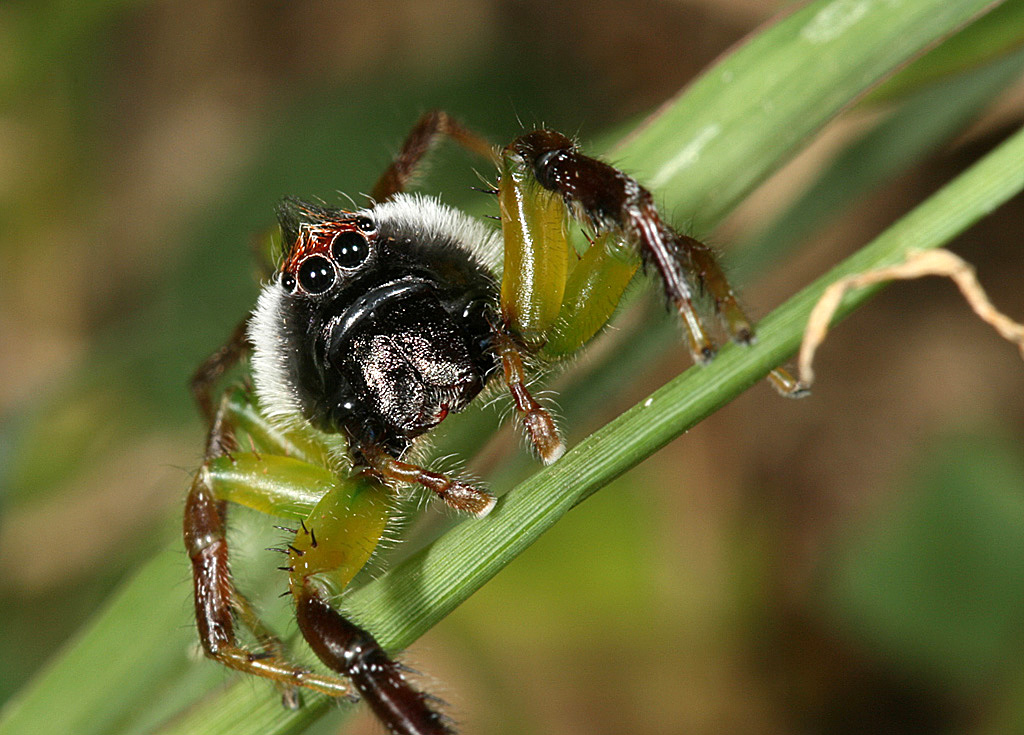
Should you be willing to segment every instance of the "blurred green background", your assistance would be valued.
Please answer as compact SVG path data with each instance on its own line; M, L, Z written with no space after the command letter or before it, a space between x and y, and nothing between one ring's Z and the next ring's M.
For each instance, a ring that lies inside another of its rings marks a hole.
M603 147L785 4L734 0L577 3L393 0L377 3L109 2L69 3L8 0L0 13L0 703L19 690L137 565L177 535L183 494L202 453L202 429L186 390L187 378L253 303L257 289L251 240L271 223L274 204L282 195L318 196L334 203L368 190L420 112L441 106L498 142L541 122ZM950 284L935 281L893 287L834 332L820 354L814 398L791 404L759 386L584 504L416 646L407 657L469 733L1024 732L1024 368L1017 353L971 315ZM998 53L964 73L849 112L758 192L714 235L759 315L877 233L979 156L1024 119L1021 59ZM1019 196L953 245L972 264L999 308L1024 317L1024 261L1019 257L1024 203ZM688 357L675 343L567 433L575 441L683 369ZM424 188L482 211L477 161L445 145L424 178ZM191 592L183 553L181 584L165 592L180 599L186 626ZM960 117L940 128L953 84L962 84ZM352 731L380 731L364 712ZM822 190L805 188L824 170Z

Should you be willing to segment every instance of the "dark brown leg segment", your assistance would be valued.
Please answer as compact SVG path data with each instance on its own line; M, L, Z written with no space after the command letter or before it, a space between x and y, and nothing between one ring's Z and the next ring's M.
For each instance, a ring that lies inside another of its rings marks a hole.
M415 174L420 163L442 136L449 137L468 150L493 161L496 154L495 148L482 137L466 128L443 111L434 110L424 114L414 126L391 164L378 180L370 194L375 202L384 202L405 189Z
M443 474L433 472L416 465L399 460L389 455L382 449L373 446L360 448L362 455L372 470L387 480L420 485L434 492L447 504L456 510L469 513L479 517L485 516L493 509L496 499L491 494Z
M500 359L506 384L513 398L516 413L526 430L532 444L544 464L551 464L564 454L565 446L552 417L530 394L525 384L526 376L519 348L513 338L502 330L492 327L494 348Z
M285 661L281 655L283 648L278 638L262 625L248 601L235 590L229 567L226 534L226 502L217 498L210 484L205 462L195 477L186 500L184 518L184 542L193 570L196 619L201 643L207 655L230 668L271 679L278 685L285 707L296 708L299 704L296 687L304 687L332 696L352 696L352 687L347 681L319 675ZM208 440L206 462L225 453L226 448L234 445L233 430L224 419L225 411L223 403L214 417ZM235 630L235 615L253 632L262 649L259 653L247 650L237 642Z
M432 697L416 690L405 679L401 665L390 659L377 641L369 633L343 617L310 585L306 583L297 595L297 621L303 635L317 655L327 666L350 679L359 693L393 735L453 735L444 717L431 707Z
M200 365L191 378L190 385L192 392L204 418L212 425L214 419L213 388L217 380L243 357L249 348L246 332L249 318L245 317L234 329L227 342Z

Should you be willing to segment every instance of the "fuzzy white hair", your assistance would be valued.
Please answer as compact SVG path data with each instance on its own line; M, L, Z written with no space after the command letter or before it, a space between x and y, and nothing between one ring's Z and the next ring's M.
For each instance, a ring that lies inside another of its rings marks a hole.
M438 198L419 194L398 194L392 199L360 213L380 222L387 222L429 240L446 239L460 244L472 254L478 261L495 275L500 276L503 260L501 233L461 211L442 203Z

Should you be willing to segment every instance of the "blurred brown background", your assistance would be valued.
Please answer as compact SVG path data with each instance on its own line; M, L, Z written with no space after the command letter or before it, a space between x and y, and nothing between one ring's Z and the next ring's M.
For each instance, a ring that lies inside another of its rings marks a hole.
M0 252L0 615L0 701L13 694L137 563L174 536L189 473L200 460L202 430L184 386L193 367L219 344L256 296L250 238L271 224L274 202L283 195L332 197L366 191L421 111L441 106L499 142L541 121L592 142L637 121L785 3L732 0L573 3L395 0L380 2L98 2L82 5L14 0L0 8ZM820 354L814 398L791 404L758 386L572 513L545 538L416 646L408 657L469 733L1012 732L1024 719L1024 368L1016 351L973 317L949 283L929 280L890 288L834 332ZM796 243L786 257L744 277L745 301L760 315L864 243L983 153L1021 121L1024 97L1020 83L961 134ZM742 274L742 248L831 155L877 120L880 110L854 110L763 189L715 237ZM1020 196L955 243L1001 310L1024 318ZM452 203L473 202L477 162L445 146L424 182ZM682 347L674 347L586 427L569 427L573 441L648 393L687 365ZM358 732L380 731L363 715ZM185 582L167 593L189 598Z

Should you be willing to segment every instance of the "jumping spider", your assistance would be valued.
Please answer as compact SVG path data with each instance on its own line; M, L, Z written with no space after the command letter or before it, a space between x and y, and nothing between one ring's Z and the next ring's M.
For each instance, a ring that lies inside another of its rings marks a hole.
M639 264L634 251L661 276L668 299L682 317L690 351L698 363L710 361L715 350L691 298L697 290L706 290L726 331L735 342L750 343L754 332L709 247L672 229L659 216L650 193L629 176L578 151L571 139L549 129L525 133L499 151L440 111L422 117L372 191L372 205L352 213L286 198L278 212L285 252L278 271L262 289L256 308L224 347L198 368L192 387L210 426L204 461L191 486L184 512L184 540L193 568L197 624L204 652L228 667L274 680L287 707L298 707L300 687L338 697L362 696L391 732L412 735L452 732L427 695L413 688L371 635L341 615L330 603L369 560L388 524L399 485L411 483L430 489L454 509L482 517L494 507L495 497L474 485L415 464L416 439L474 400L489 381L502 381L512 396L516 415L542 462L552 463L565 448L551 415L528 392L523 355L551 361L574 353L606 323ZM283 552L300 631L320 660L339 676L316 673L290 662L279 639L266 628L230 576L225 514L230 501L299 523ZM431 198L402 193L424 155L442 135L497 163L501 233ZM214 408L213 383L248 351L255 396L229 390ZM569 215L592 233L594 242L578 259L566 236ZM771 380L784 394L797 395L801 387L781 370ZM246 649L234 632L238 622L252 633L256 649ZM247 434L254 450L240 453L234 435L239 429Z

